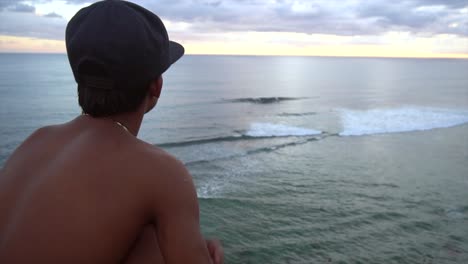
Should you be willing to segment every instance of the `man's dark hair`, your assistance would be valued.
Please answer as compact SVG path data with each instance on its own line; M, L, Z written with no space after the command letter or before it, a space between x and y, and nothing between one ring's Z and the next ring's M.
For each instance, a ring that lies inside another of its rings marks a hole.
M83 112L95 117L101 117L135 111L143 101L149 89L150 81L140 83L132 83L116 84L116 89L100 89L93 87L78 84L78 100ZM93 64L87 64L80 68L80 73L98 78L107 78L109 77L100 67Z

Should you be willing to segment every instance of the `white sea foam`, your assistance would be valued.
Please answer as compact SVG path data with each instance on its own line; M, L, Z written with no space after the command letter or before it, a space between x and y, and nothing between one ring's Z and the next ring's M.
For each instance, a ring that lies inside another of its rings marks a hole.
M226 187L227 183L217 180L211 180L213 181L206 182L202 184L197 189L197 194L199 198L213 198L217 196L218 195L222 194L223 189Z
M310 129L279 124L265 123L252 123L249 130L245 134L246 136L255 137L273 137L296 136L305 136L316 135L321 134L321 131Z
M445 128L468 123L468 110L462 110L446 109L434 108L408 107L403 108L387 109L375 109L364 111L349 110L345 109L340 110L340 114L343 128L343 131L338 135L343 136L353 136L377 134L428 130L438 128Z

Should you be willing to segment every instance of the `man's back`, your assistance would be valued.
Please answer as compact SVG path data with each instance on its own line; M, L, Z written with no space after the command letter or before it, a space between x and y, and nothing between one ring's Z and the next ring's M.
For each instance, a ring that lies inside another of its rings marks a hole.
M141 230L151 219L150 209L151 192L158 193L157 184L159 178L165 177L166 163L171 157L149 145L138 140L111 120L102 120L108 122L98 122L81 117L63 125L40 129L21 145L6 164L0 175L0 263L24 263L39 262L62 263L115 263L125 258ZM150 173L146 164L150 159L154 170Z
M183 46L170 40L164 25L158 16L143 7L127 1L108 0L97 2L80 10L68 23L65 34L68 59L77 85L78 99L83 115L66 124L40 129L31 136L14 152L0 172L0 263L113 263L122 261L141 263L145 261L173 263L223 263L223 255L220 242L204 240L200 230L198 200L191 176L182 164L170 155L136 138L144 116L156 106L163 86L162 74L185 53Z

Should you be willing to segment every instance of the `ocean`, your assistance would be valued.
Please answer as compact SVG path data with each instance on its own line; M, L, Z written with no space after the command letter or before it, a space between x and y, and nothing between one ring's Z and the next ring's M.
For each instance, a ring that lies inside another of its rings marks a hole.
M223 242L228 263L468 263L468 60L297 57L209 56L185 56L164 75L164 88L157 107L145 117L139 137L163 148L183 161L194 178L200 202L202 232L208 237L219 237ZM75 85L66 55L14 54L0 54L0 168L16 147L38 127L67 121L80 114Z

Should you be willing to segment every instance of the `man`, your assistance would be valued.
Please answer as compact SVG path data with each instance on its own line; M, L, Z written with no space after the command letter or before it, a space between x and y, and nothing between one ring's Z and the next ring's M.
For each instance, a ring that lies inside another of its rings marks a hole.
M0 263L223 263L223 254L220 242L213 240L204 240L200 232L198 203L195 189L190 175L180 162L162 150L136 138L144 115L156 105L163 85L162 73L185 53L182 46L169 40L165 27L157 16L140 6L125 1L110 0L96 3L79 11L68 24L66 32L66 46L71 67L78 86L79 103L84 114L65 124L45 127L34 132L11 156L0 173Z

